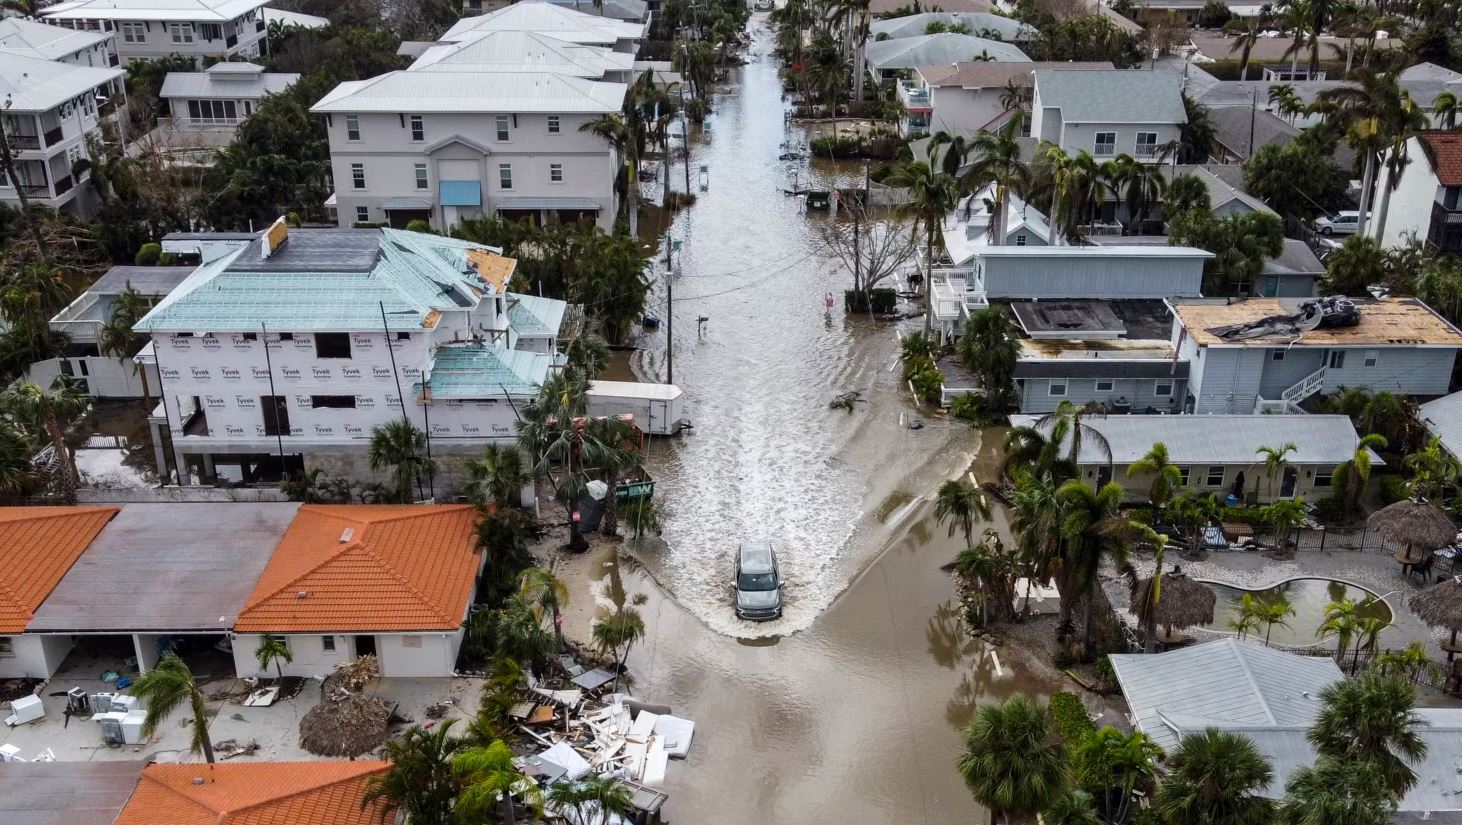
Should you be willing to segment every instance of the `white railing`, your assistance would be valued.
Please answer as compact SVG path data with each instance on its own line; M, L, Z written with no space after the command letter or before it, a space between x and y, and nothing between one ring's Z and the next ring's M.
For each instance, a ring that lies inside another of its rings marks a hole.
M1258 398L1255 405L1254 414L1282 415L1299 414L1305 414L1305 410L1296 403L1283 400L1274 400Z
M1318 392L1323 387L1327 369L1324 365L1317 370L1281 393L1281 399L1287 402L1298 404Z

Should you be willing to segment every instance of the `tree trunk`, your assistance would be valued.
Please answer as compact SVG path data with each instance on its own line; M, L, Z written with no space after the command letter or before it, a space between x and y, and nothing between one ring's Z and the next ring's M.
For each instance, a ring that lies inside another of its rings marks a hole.
M924 329L926 337L931 335L933 330L932 307L932 279L934 226L926 216L926 241L927 239L925 280L923 287L925 294L925 318Z
M668 127L663 142L662 162L663 172L662 207L668 209L671 203L671 170ZM688 152L688 145L685 150Z
M1380 204L1378 209L1374 236L1378 243L1382 240L1387 220L1389 204L1391 197L1395 173L1394 164L1399 161L1399 151L1393 148L1392 155L1393 163L1387 164L1385 180L1380 193Z
M210 764L215 763L215 756L207 725L206 709L203 698L195 685L191 690L191 701L194 719L194 724L198 727L199 737L206 762Z
M1085 649L1083 655L1089 653L1092 642L1092 626L1093 606L1095 598L1095 591L1099 586L1094 573L1094 577L1085 594L1086 600L1083 610L1083 640Z
M1360 196L1357 230L1357 235L1366 236L1367 221L1372 199L1371 194L1375 180L1376 170L1376 153L1367 149L1366 162L1364 169L1362 185Z
M1347 78L1352 70L1355 42L1355 39L1353 35L1348 38L1346 54L1345 74Z
M629 235L633 239L638 239L638 152L635 139L632 134L628 147L629 163L627 182L627 198Z
M556 599L555 599L551 606L551 614L558 650L562 651L565 646L564 638L561 627L561 615L559 606Z
M1007 229L1008 221L1007 212L1010 208L1009 201L1009 194L1005 185L997 182L996 189L996 207L995 246L1002 246L1006 244Z
M53 409L47 408L44 413L45 425L58 457L62 464L63 482L68 495L79 484L79 476L73 455L65 443L63 430L58 417Z
M1152 602L1151 590L1148 592L1144 621L1144 653L1151 654L1155 652L1156 634L1155 606Z
M601 532L608 537L618 535L617 502L617 496L615 490L615 480L611 478L606 496L605 507Z

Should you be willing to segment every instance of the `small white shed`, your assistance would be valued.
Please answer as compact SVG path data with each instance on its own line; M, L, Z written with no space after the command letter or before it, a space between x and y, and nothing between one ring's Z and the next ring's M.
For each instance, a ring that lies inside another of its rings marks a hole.
M588 393L590 414L596 416L633 415L637 425L649 435L673 435L691 424L683 415L683 391L676 385L601 380L592 383Z

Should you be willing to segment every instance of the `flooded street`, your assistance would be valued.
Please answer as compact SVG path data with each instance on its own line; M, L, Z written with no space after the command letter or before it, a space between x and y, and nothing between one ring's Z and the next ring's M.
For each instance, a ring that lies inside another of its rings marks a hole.
M900 399L894 325L842 313L842 293L852 279L826 250L816 227L823 214L804 215L801 199L783 194L798 181L815 186L862 183L862 164L830 165L778 160L783 142L804 143L796 125L789 130L765 15L755 15L749 27L755 37L747 62L720 87L706 132L695 140L692 168L707 166L708 184L692 207L678 215L669 235L683 244L676 261L673 381L684 389L693 431L653 444L647 464L658 481L657 499L666 512L664 552L642 554L653 576L686 609L719 633L742 637L782 635L807 629L884 546L915 500L970 465L980 434L961 424L930 418L919 431L900 424L916 416ZM736 545L753 537L774 541L787 585L785 618L762 626L740 622L731 614L729 585ZM645 380L665 380L664 329L641 338L633 367ZM867 399L851 413L830 410L827 403L840 393L857 390ZM658 304L650 312L665 317L663 253L655 271ZM824 297L832 291L838 303L831 315L825 312ZM677 167L671 177L678 188L683 178Z

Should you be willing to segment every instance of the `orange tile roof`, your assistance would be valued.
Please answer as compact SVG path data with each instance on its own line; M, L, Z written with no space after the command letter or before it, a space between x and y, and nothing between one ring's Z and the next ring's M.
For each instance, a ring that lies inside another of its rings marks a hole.
M113 825L356 825L380 825L384 820L380 804L360 808L368 777L386 771L390 763L372 760L346 761L232 763L209 765L200 763L152 764L143 771L138 785Z
M1440 184L1449 187L1462 186L1462 134L1443 131L1427 131L1417 135Z
M0 633L11 634L23 632L37 609L110 519L120 511L114 507L0 507L0 568L5 571L0 580Z
M233 626L236 632L402 632L458 629L471 597L480 561L475 535L477 512L469 505L308 505L300 508Z

